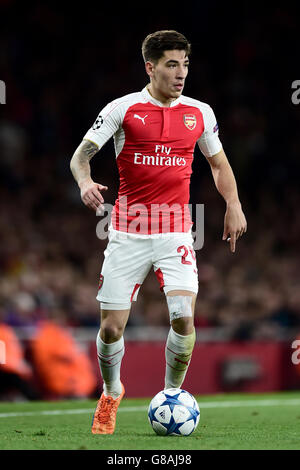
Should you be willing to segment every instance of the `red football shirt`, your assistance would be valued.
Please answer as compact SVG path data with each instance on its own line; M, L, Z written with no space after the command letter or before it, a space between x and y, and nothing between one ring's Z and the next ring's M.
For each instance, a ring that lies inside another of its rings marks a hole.
M93 142L100 148L113 136L120 179L119 191L112 215L112 227L117 230L145 235L175 232L187 232L192 226L188 205L189 201L189 189L194 149L197 142L204 156L211 157L223 148L218 136L218 127L214 113L208 104L182 95L171 103L171 107L166 107L152 97L145 87L141 92L129 94L110 103L101 111L91 129L85 134L84 138Z

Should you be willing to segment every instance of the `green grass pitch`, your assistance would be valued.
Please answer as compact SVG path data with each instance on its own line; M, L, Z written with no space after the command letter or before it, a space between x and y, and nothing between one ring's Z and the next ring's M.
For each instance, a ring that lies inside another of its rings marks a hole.
M118 412L116 432L112 435L91 435L91 419L96 402L92 400L41 402L0 403L0 450L78 450L82 449L93 450L219 450L232 450L236 449L251 450L288 450L300 449L300 391L267 394L232 394L208 396L196 396L200 408L201 416L199 425L195 432L187 437L169 436L165 437L157 436L148 423L147 410L150 399L123 399Z

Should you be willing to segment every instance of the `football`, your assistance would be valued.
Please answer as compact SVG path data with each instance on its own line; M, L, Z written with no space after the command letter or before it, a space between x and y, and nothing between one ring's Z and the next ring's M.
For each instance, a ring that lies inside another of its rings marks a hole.
M163 436L171 435L180 436L188 436L195 430L198 425L200 417L200 412L199 407L194 397L187 391L177 388L169 388L161 391L154 396L150 403L148 410L148 416L149 422L156 434Z

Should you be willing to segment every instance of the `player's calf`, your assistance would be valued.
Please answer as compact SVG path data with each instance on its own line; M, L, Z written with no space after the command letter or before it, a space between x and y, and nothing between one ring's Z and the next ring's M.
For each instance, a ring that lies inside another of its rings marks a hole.
M167 339L165 351L166 364L165 383L165 388L180 388L185 378L191 358L195 342L195 331L193 321L193 315L195 295L167 295L167 301L169 310L171 327Z
M168 336L165 349L166 366L165 381L165 388L180 388L185 378L190 362L195 342L195 329L190 335L181 335L175 332L171 326Z

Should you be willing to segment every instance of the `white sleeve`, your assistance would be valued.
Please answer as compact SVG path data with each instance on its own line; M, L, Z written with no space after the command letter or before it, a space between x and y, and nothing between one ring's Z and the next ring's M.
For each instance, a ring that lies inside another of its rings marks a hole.
M122 113L122 106L120 106L119 100L115 100L104 107L100 112L96 120L91 128L86 133L83 138L91 141L97 145L100 149L118 130L122 124L124 113Z
M201 151L205 157L210 157L216 154L222 150L222 145L218 136L219 132L217 123L216 118L212 109L209 105L203 113L204 125L204 130L201 136L197 142L199 147Z

